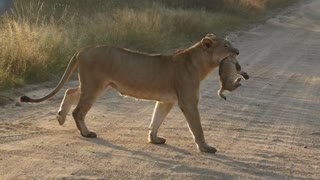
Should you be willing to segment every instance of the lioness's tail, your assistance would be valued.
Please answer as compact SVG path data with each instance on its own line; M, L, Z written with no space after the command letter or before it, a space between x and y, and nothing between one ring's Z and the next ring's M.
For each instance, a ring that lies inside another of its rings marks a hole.
M69 78L76 67L78 63L77 58L77 54L75 54L70 61L60 81L54 90L44 97L37 99L33 99L27 96L21 96L20 98L20 102L34 102L36 103L41 102L50 98L54 96L63 86Z

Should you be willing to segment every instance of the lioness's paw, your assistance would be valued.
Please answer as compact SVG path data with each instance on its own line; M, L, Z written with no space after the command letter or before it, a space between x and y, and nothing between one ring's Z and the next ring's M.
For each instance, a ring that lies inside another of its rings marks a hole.
M155 138L149 137L148 140L150 143L155 144L164 144L166 141L166 139L159 137L153 137Z
M88 131L90 132L84 133L86 134L82 133L81 134L82 136L88 138L96 138L97 137L96 133L92 132Z
M198 147L199 151L209 153L216 153L217 152L217 148L216 150L215 148L208 145L204 145L206 146L203 146L199 147L201 146Z
M66 119L66 116L64 116L60 113L62 112L58 112L57 116L56 117L57 121L58 119L59 125L63 125Z

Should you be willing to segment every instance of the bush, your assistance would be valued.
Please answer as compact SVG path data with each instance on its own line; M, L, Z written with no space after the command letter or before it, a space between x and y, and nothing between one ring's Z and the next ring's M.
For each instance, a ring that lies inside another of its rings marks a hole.
M193 43L208 33L214 33L224 37L228 32L239 29L257 20L262 15L266 13L265 8L272 9L287 5L294 1L284 0L275 1L267 0L142 0L67 0L15 0L13 8L0 18L0 88L10 87L28 82L36 82L48 80L61 75L71 57L79 48L97 44L106 44L111 46L124 47L142 51L161 53Z

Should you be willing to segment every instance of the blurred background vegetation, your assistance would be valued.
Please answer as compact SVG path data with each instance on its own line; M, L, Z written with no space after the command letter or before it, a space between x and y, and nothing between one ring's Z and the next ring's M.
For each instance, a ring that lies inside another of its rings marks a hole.
M265 19L273 12L295 2L297 0L13 0L12 8L0 17L0 89L22 85L26 83L44 81L60 77L72 55L80 48L91 45L102 44L119 47L123 47L153 53L166 53L180 47L185 47L199 40L207 33L214 33L220 36L225 36L228 32L247 28L249 24L260 22Z

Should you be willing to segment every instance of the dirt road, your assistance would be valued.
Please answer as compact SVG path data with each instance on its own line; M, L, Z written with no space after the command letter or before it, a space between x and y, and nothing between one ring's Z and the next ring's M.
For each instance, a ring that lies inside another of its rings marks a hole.
M218 149L217 154L198 153L183 116L177 106L172 110L158 133L167 139L167 144L158 146L147 143L147 134L154 103L146 101L139 101L118 96L115 92L109 91L101 97L87 116L87 126L98 134L97 139L88 139L81 137L71 116L68 116L65 126L59 126L55 117L63 92L49 101L39 104L24 104L20 107L13 104L0 107L0 179L159 179L231 179L236 178L247 179L251 178L274 179L315 179L320 178L320 48L320 0L308 0L291 8L260 26L250 31L231 36L231 39L240 50L241 54L239 60L245 70L251 75L251 79L243 84L236 92L227 95L228 101L221 100L215 93L218 88L217 71L209 78L203 82L201 90L200 112L207 142ZM39 97L52 89L44 86L32 86L27 94ZM70 82L66 87L75 86L77 82Z

